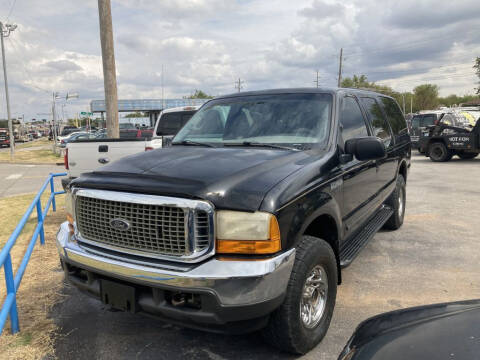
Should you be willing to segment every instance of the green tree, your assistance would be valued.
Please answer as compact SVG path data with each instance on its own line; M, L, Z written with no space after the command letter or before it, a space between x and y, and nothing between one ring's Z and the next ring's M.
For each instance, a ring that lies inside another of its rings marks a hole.
M403 103L403 99L405 98L405 105L406 109L410 107L406 106L409 102L412 95L411 93L404 93L402 94L394 90L388 86L376 84L375 82L369 82L366 75L353 75L352 78L347 77L343 79L341 83L341 87L343 87L369 89L373 91L381 93L393 97L402 107Z
M135 113L130 113L125 116L125 118L135 118L146 117L146 115L144 113L140 112L133 112Z
M414 99L417 110L434 109L439 105L438 93L439 89L437 85L431 84L423 84L414 88Z
M348 88L368 88L374 83L369 83L367 77L368 76L361 74L363 75L353 75L353 77L352 78L346 77L341 81L341 87Z
M477 100L480 98L479 97L475 95L471 95L459 96L455 94L451 94L446 97L440 97L438 98L439 102L440 105L449 106L459 105L463 103L467 103L472 101L473 100Z
M479 82L478 83L479 87L474 89L476 90L476 94L480 94L480 57L476 57L475 63L473 67L478 78L479 78Z
M195 90L193 94L185 98L190 99L211 99L214 97L210 95L209 95L201 90Z

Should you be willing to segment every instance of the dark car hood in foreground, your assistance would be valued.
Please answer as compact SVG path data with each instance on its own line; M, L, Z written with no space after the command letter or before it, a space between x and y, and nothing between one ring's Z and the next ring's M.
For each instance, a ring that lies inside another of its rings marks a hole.
M258 210L266 193L276 184L289 175L303 166L313 158L311 152L248 147L209 148L194 146L175 146L130 156L103 167L93 172L84 174L72 182L71 186L142 193L203 199L211 201L216 207L250 211Z
M369 319L360 324L342 353L339 359L359 360L401 360L419 360L448 359L467 360L480 359L480 300L467 301L425 306L395 311L377 316ZM351 357L345 356L350 352Z

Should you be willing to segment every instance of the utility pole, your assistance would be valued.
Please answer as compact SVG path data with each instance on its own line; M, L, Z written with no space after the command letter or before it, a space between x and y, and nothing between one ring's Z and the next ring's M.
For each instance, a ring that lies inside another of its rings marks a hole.
M243 87L244 80L243 82L239 77L238 81L235 82L235 88L239 91L237 92L241 92L241 90Z
M411 103L410 106L411 104L410 108L410 112L412 115L413 111L413 93L411 96L411 101L410 101Z
M119 138L118 104L117 91L115 61L112 24L111 9L111 5L110 0L98 0L100 30L100 34L102 53L104 84L105 97L107 132L108 137L113 138Z
M342 70L343 52L343 48L341 48L340 51L339 62L338 79L338 87L341 87L342 74Z
M57 134L56 115L56 99L60 98L59 97L58 93L54 92L52 94L52 121L53 129L52 127L54 144L54 149L56 149L57 143Z
M5 89L7 110L8 122L9 133L10 155L12 161L14 157L14 150L15 146L13 129L13 125L11 117L9 98L8 85L7 75L6 62L4 43L4 37L8 37L12 31L16 29L17 25L7 24L4 25L1 21L0 24L0 31L1 45L3 66L4 78Z
M316 83L316 88L319 88L319 72L317 69L316 74L316 80L314 80L315 85Z
M162 110L165 109L164 89L164 64L162 64L161 69L161 86L162 104Z

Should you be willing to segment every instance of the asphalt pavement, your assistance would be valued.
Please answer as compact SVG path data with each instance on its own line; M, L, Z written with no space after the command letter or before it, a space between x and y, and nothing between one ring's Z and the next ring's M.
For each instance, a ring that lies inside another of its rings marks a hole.
M10 196L23 194L36 193L41 187L49 173L65 172L64 166L52 165L32 165L0 163L0 198ZM60 178L56 178L55 181L57 190L61 188Z
M381 231L370 242L349 267L343 270L343 283L339 286L335 310L330 328L323 342L301 359L331 360L336 359L347 340L360 322L373 315L396 309L419 305L476 298L480 297L480 243L477 238L480 231L480 186L480 159L466 161L455 158L450 163L435 163L415 153L407 183L407 202L405 222L401 229L393 232ZM235 336L212 334L178 327L153 319L126 313L109 311L101 303L82 294L70 286L65 284L64 290L65 296L64 301L56 306L52 314L61 330L56 340L56 355L61 359L263 359L288 359L292 357L266 345L258 334Z

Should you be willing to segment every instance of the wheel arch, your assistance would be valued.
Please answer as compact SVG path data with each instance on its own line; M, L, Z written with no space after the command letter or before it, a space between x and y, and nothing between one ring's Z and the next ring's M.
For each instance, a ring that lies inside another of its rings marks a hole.
M405 159L404 159L400 162L400 166L399 164L397 175L402 175L405 180L406 183L407 179L408 169L407 163Z
M339 251L340 228L338 223L334 216L328 213L322 213L315 217L305 225L304 229L301 235L307 235L322 239L326 241L331 247L334 253L336 258L338 279L337 280L338 284L342 283L341 282L341 271Z

